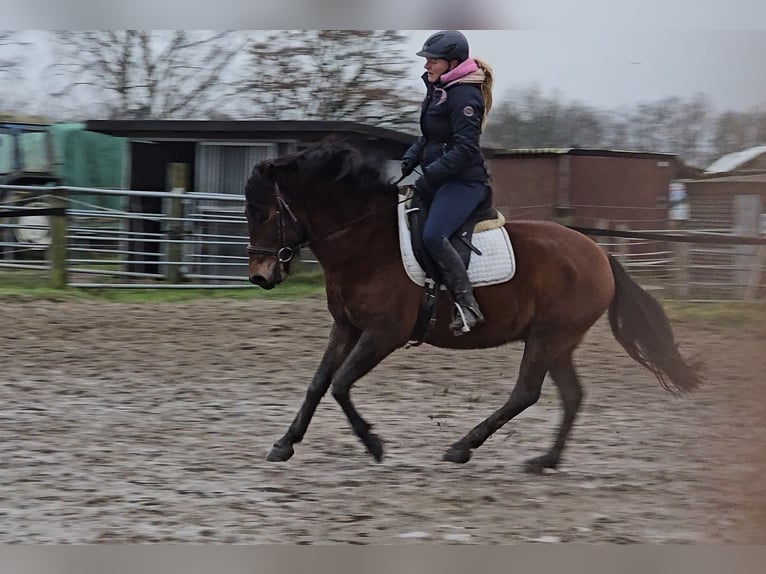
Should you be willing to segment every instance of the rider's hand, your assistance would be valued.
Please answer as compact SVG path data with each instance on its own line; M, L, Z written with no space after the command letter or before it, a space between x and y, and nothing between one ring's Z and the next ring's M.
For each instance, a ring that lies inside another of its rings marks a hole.
M412 173L417 164L417 160L410 158L405 158L401 163L401 168L402 178L406 177Z

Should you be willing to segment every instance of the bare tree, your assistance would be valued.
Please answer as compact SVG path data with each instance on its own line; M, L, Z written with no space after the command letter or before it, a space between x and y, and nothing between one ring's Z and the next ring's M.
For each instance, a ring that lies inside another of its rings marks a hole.
M57 56L54 66L61 74L63 82L54 95L71 97L76 90L86 90L88 99L95 99L104 107L103 116L114 119L204 119L224 105L225 98L232 93L226 74L234 58L242 52L246 43L239 33L231 32L110 30L106 31L63 31L53 32ZM92 116L99 113L91 104L89 111Z
M0 30L0 79L4 84L4 88L18 87L23 76L26 54L21 48L29 44L23 40L24 33L14 31ZM31 117L28 99L24 99L21 92L13 89L0 89L0 117L7 119L14 119L22 117L29 119L39 119Z
M414 72L401 55L406 38L395 30L307 30L303 31L277 31L254 43L249 50L253 69L257 68L242 85L242 89L252 103L251 109L243 114L252 118L326 120L351 120L382 126L415 128L421 95L406 82Z
M685 161L698 165L703 165L708 159L712 152L710 144L714 114L708 97L703 94L698 93L680 106L674 126L675 150Z
M709 159L711 153L710 142L714 117L708 98L703 94L697 94L687 99L676 97L670 97L639 105L634 108L629 121L630 127L627 142L632 149L636 149L677 154L686 161L701 165Z
M509 93L508 99L499 105L490 117L486 133L486 140L492 144L515 148L534 147L593 147L602 145L605 138L605 128L601 113L585 105L575 102L565 103L556 92L551 96L544 96L537 86Z
M0 76L12 72L21 67L21 61L22 53L17 50L15 54L11 51L11 47L25 45L19 40L17 31L0 30Z
M711 108L708 97L698 93L690 98L670 97L640 104L627 109L601 110L574 102L566 103L555 93L551 96L544 96L536 86L510 93L507 99L496 107L487 129L487 140L494 144L509 147L599 147L671 153L680 156L684 161L703 166L715 155L715 146L711 144L716 117ZM752 141L758 132L756 126L760 125L755 115L748 115L749 133L739 127L744 121L739 114L724 114L718 122L719 139L728 143L728 147L735 147L742 141Z
M748 112L725 112L717 118L715 124L714 149L717 157L754 146L766 144L766 110L759 110L755 109Z

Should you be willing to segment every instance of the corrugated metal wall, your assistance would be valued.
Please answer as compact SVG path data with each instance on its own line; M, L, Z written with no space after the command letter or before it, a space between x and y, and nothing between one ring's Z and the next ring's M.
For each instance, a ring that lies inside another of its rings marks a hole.
M277 143L250 143L244 144L214 143L202 142L197 145L197 156L195 180L195 187L197 191L208 193L242 194L247 180L255 164L263 160L277 156Z
M261 161L278 156L278 143L226 143L202 142L197 145L196 161L195 190L206 193L219 193L243 196L246 183L255 165ZM193 231L201 237L212 239L209 243L204 243L195 247L194 254L196 258L221 261L207 271L215 275L238 275L242 272L238 264L226 264L226 258L233 258L242 254L241 244L217 243L215 239L231 241L238 237L247 238L247 229L243 219L232 219L242 214L243 205L213 200L204 200L195 205L195 213L198 219ZM192 272L202 273L203 269L198 269L192 266Z

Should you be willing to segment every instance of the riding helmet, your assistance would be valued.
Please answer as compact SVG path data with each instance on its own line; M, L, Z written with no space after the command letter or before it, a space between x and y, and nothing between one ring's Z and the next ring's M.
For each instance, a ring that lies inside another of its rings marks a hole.
M453 30L437 32L431 35L425 42L421 50L416 55L418 56L443 59L450 61L455 60L461 62L467 59L469 55L469 46L466 38L461 32Z

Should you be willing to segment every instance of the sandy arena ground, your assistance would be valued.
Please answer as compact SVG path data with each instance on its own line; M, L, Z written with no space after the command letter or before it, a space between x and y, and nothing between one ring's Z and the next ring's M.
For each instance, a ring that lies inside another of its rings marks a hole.
M192 303L149 305L106 303L0 301L3 329L0 350L0 542L47 543L390 543L394 544L556 542L682 543L699 541L766 543L766 390L762 371L766 360L766 329L674 324L684 355L699 355L705 362L706 385L680 400L662 390L656 380L623 352L602 320L591 332L576 357L587 395L560 470L540 477L523 473L523 461L548 449L562 410L554 387L546 383L540 402L495 434L463 467L439 461L445 448L504 401L516 375L521 345L476 352L448 352L428 347L398 351L355 386L353 398L386 443L387 455L382 465L374 463L354 436L330 395L320 406L306 438L288 463L266 463L264 454L289 425L321 355L331 321L322 298L297 301L200 300Z

